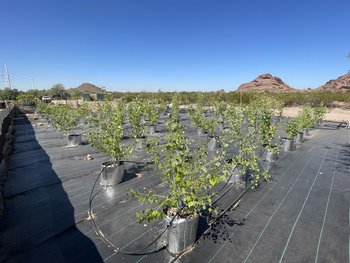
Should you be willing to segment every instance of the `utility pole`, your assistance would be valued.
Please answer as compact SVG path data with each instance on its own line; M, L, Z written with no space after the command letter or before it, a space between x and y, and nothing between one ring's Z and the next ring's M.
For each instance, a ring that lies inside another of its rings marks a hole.
M34 90L35 89L34 80L32 77L32 90Z
M5 63L4 67L5 71L4 76L5 88L10 88L11 90L11 85L10 78L8 72L7 66Z

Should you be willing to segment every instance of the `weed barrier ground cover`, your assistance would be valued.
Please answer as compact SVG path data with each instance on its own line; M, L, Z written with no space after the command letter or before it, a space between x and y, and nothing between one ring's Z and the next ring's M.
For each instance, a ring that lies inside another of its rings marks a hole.
M109 158L85 144L72 148L67 147L61 134L47 125L35 126L23 114L15 119L16 140L5 189L7 213L0 227L0 261L21 262L173 262L278 262L326 261L346 262L348 258L349 204L349 178L350 132L334 123L328 122L314 131L295 151L289 153L281 152L278 161L271 166L272 181L266 183L262 183L258 189L250 190L212 226L208 229L208 220L216 217L210 215L200 220L197 241L193 249L177 257L162 249L164 241L162 237L144 252L160 250L156 253L141 255L126 255L106 245L95 233L87 214L90 191L100 169L100 164ZM98 186L93 203L93 210L95 222L112 243L124 251L134 251L146 246L161 233L165 226L160 222L144 225L138 223L135 217L135 212L145 208L128 194L128 189L152 188L161 193L167 190L151 169L147 170L137 162L149 162L149 155L144 151L135 151L128 159L134 162L126 163L127 176L124 182L118 185L104 189ZM221 182L217 187L224 195L216 202L220 212L227 209L243 191ZM188 114L181 114L181 121L186 127L186 131L195 141L202 142L207 136L198 136L195 128L191 127L191 123ZM162 116L157 127L158 132L154 136L164 136L164 120L168 117ZM89 153L93 156L93 160L84 159ZM262 165L266 165L261 156ZM142 173L139 178L134 175Z

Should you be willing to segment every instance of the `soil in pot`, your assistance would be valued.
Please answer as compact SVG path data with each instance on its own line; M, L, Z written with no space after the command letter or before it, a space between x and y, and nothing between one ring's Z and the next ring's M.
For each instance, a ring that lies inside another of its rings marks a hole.
M77 146L81 144L81 140L82 136L81 134L69 134L67 138L68 142L67 146L70 147L72 147Z
M124 171L124 162L119 161L121 162L108 162L102 163L101 170L102 171L101 176L100 184L104 186L110 186L118 184L123 181Z
M192 247L195 242L197 233L198 224L199 216L193 218L187 219L178 218L174 219L166 215L165 218L165 222L168 227L166 234L166 245L168 252L175 255L185 251Z

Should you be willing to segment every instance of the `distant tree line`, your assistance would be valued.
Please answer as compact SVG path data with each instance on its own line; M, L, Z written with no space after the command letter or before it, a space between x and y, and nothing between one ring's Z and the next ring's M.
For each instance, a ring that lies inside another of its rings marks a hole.
M300 91L298 92L269 93L271 96L284 102L284 106L303 105L319 105L322 101L326 106L330 106L334 101L345 102L350 102L350 92L309 91ZM246 104L253 100L260 93L252 92L241 92L234 91L230 92L178 92L178 97L181 103L187 104L196 103L200 96L204 97L208 105L210 105L219 98L223 101L239 104ZM36 89L24 92L19 90L6 88L0 91L0 100L16 100L21 94L40 99L44 96L49 96L54 99L60 99L64 100L71 99L80 99L81 95L78 91L68 92L62 84L55 84L49 89L40 90ZM127 102L132 101L139 97L146 99L156 99L159 101L170 102L174 92L167 92L160 91L156 92L109 92L107 98L112 99L121 99Z
M20 91L17 89L13 89L7 88L0 90L0 100L16 100L20 94L25 94L34 96L36 98L40 99L44 96L49 96L53 98L67 100L65 99L70 99L74 94L70 94L70 93L66 91L65 87L61 84L55 84L49 89L37 90L39 89L32 89L25 92L24 91Z

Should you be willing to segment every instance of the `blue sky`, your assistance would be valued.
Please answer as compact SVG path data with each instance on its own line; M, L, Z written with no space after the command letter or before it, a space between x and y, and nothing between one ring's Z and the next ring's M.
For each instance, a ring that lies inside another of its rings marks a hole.
M334 78L347 73L350 68L350 61L346 57L350 52L350 0L344 0L263 0L236 0L227 1L215 0L209 1L199 0L48 0L0 0L1 8L0 22L1 28L0 55L0 67L7 63L13 87L23 90L30 89L33 77L37 89L49 88L56 83L62 83L66 88L75 87L84 82L106 87L109 91L156 91L160 89L164 91L215 91L221 89L228 91L235 90L240 84L250 81L260 74L267 72L282 78L289 85L296 88L315 88ZM2 81L0 87L5 87Z

